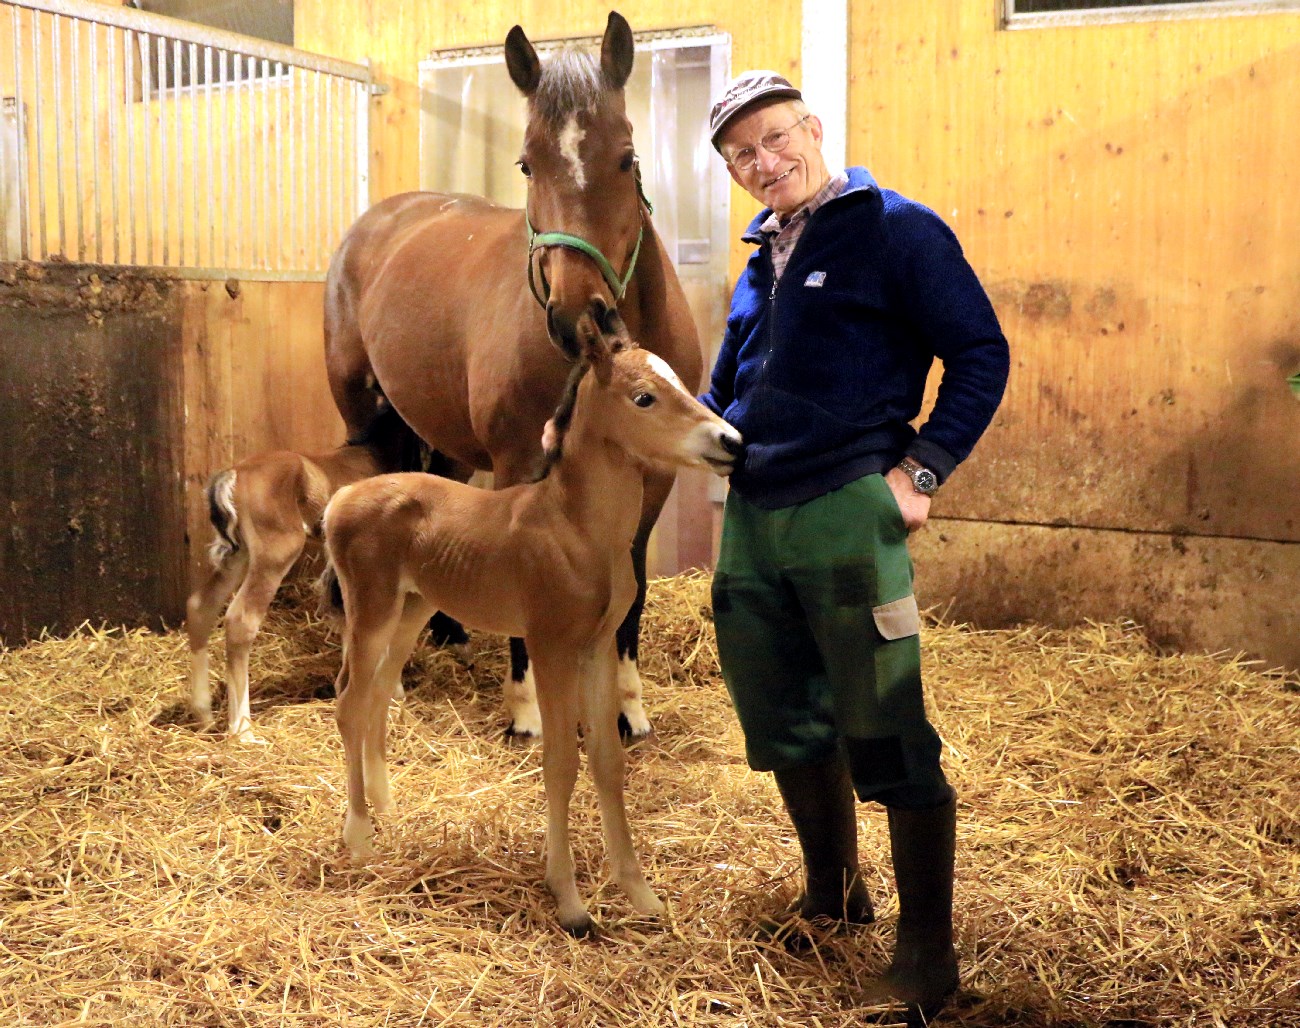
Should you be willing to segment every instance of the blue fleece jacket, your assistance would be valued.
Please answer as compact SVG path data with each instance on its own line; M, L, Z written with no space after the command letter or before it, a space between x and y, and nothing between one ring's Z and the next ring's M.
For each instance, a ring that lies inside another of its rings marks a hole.
M765 210L750 224L744 239L758 244L735 288L723 343L703 402L743 433L745 457L731 477L731 487L757 506L772 509L810 500L867 474L887 471L906 453L945 479L970 452L990 422L1002 396L1009 370L1008 346L991 305L952 231L933 211L890 190L881 190L865 168L853 167L845 191L813 212L775 289L769 241L756 231L772 212ZM919 433L908 424L920 414L927 375L936 357L944 368L935 404Z

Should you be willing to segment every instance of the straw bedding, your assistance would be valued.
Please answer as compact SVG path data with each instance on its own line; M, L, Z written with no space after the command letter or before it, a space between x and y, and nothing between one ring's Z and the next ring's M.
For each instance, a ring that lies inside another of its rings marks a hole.
M750 773L718 673L704 577L653 582L643 642L647 703L658 737L629 754L629 813L650 879L671 905L663 921L638 916L605 878L594 794L582 775L572 815L581 883L601 927L598 939L575 942L560 931L542 882L544 817L539 751L504 745L499 683L507 664L500 640L477 638L470 657L424 649L407 673L408 701L391 715L391 761L397 812L379 822L378 860L352 868L339 843L343 804L342 754L327 694L337 663L336 646L301 594L276 608L254 653L254 720L265 745L245 747L196 730L181 705L188 658L182 634L87 630L0 653L0 826L0 1025L739 1025L846 1026L868 1018L858 987L887 961L896 914L882 814L860 807L863 858L881 921L847 935L819 934L803 953L755 937L754 922L799 887L799 853L768 776ZM1133 625L981 632L931 620L923 634L932 714L947 743L946 768L960 793L957 922L965 985L945 1023L972 1026L1300 1026L1300 690L1295 679L1220 657L1158 655Z

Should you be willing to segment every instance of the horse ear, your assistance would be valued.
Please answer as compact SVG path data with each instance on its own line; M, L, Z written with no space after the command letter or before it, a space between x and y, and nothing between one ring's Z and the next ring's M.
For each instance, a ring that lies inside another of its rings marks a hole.
M534 48L519 25L515 25L507 35L504 48L507 67L512 81L526 97L531 96L537 87L541 76L541 65Z
M619 89L623 88L632 70L634 55L634 40L629 24L617 11L610 11L601 49L601 65L604 76L609 84L614 88Z

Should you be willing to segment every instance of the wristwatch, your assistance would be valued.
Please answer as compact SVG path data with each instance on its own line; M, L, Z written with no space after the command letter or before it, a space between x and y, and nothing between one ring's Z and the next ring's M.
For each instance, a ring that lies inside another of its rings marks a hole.
M914 489L919 493L932 497L939 487L939 481L935 473L912 458L904 456L897 466L911 479Z

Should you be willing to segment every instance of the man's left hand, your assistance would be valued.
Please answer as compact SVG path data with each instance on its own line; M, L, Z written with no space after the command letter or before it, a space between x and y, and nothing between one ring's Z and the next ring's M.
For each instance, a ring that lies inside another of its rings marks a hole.
M908 475L897 467L888 471L884 477L894 495L909 534L920 528L926 523L931 503L931 497L917 491Z

